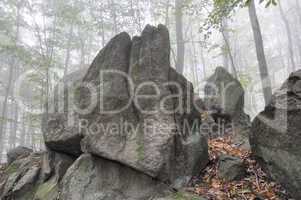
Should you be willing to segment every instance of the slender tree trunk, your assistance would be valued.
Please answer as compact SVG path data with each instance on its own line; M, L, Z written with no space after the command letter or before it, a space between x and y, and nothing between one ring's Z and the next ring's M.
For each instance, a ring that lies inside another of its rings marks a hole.
M45 95L46 101L45 106L46 120L48 120L49 110L49 99L51 86L50 75L50 69L52 65L53 60L53 56L55 48L55 47L53 44L45 42L46 47L46 54L44 55L47 61L46 66L46 85L44 86L45 90ZM54 21L52 25L53 29L52 36L51 36L54 41L55 41L56 37L56 31L57 21L57 17L55 14L54 19ZM46 23L44 19L44 28L46 25ZM46 42L46 34L45 37L44 35Z
M198 64L196 53L196 48L194 43L194 39L193 30L191 29L190 33L190 37L192 41L191 45L192 49L191 52L192 68L193 66L192 71L194 75L194 79L196 88L198 88L199 82L198 69L197 62Z
M71 43L73 35L73 22L71 22L71 23L68 35L68 39L66 53L65 61L64 74L64 78L68 75L68 71L70 59L71 49ZM68 96L67 83L68 82L64 81L64 112L67 113L68 113L68 106L69 108L68 101Z
M297 26L295 30L297 34L295 35L296 41L297 45L296 43L298 50L298 57L299 59L296 58L297 66L299 65L300 67L301 61L301 39L298 32L299 32L301 33L299 30L299 28L301 28L300 26Z
M141 15L143 15L141 12L141 8L139 7L140 3L140 0L137 0L136 5L137 3L137 10L138 10L136 18L137 18L137 22L139 25L139 31L142 32L143 27Z
M227 45L225 41L229 41L229 34L227 30L228 28L228 24L225 18L222 23L222 31L224 43L224 45L222 49L223 53L223 62L224 68L226 68L229 72L229 52L228 54L229 48L228 50Z
M102 46L103 48L105 45L105 37L104 22L104 16L103 14L104 10L103 12L104 7L103 9L102 4L100 4L100 9L99 7L100 11L99 10L100 14L99 12L100 18L100 28L101 32Z
M296 0L296 10L298 25L300 26L296 26L296 29L294 29L298 31L296 31L297 35L296 33L298 47L299 53L299 65L301 65L301 35L300 37L301 31L300 32L301 26L301 8L300 3L299 1L301 0Z
M9 140L10 148L14 148L16 146L17 134L19 118L19 109L18 104L12 91L11 106L12 118L12 120L10 132L10 138L9 136L10 142ZM18 77L19 75L19 69L16 65L15 67L14 73L15 77L13 79L14 82ZM14 91L14 86L12 83L12 87L11 90Z
M223 29L221 32L223 36L223 37L226 47L227 50L226 50L231 62L232 73L237 80L238 78L237 71L235 66L234 59L232 54L230 45L228 40L225 34L225 32Z
M30 132L31 136L31 140L30 142L31 144L31 148L34 150L36 150L36 143L35 145L36 141L36 134L34 129L32 127Z
M15 99L14 94L13 92L12 91L11 97L11 121L10 126L9 143L9 147L10 149L15 147L16 143L16 138L18 126L18 122L19 114L18 105ZM18 46L20 29L21 13L20 5L18 3L17 8L16 28L15 42L16 40L16 46ZM12 82L15 82L19 75L19 68L17 63L16 62L14 66L11 67L13 68ZM14 89L14 84L12 84L11 89L11 91L15 90Z
M85 64L86 51L85 50L85 42L87 42L83 39L81 39L80 42L81 43L80 52L81 56L80 54L80 67L82 68Z
M249 5L248 7L249 15L252 27L256 49L257 56L259 67L260 74L265 103L265 105L268 105L271 99L272 93L271 85L271 81L269 75L265 54L262 36L259 22L257 16L254 0L251 0Z
M141 33L142 29L140 15L139 1L138 0L135 4L133 1L135 0L130 0L130 4L132 19L135 24L136 26L137 24L137 31L138 29ZM137 6L136 10L134 6L135 5ZM137 14L136 12L137 10Z
M296 0L296 11L299 19L300 27L301 25L301 9L300 2L299 1L301 0Z
M177 53L176 70L179 72L177 73L183 74L184 70L184 64L185 48L185 44L183 36L183 0L175 0L175 12L176 30L177 49Z
M5 89L5 94L4 99L2 103L2 110L0 122L0 162L2 161L2 157L5 144L4 137L5 137L7 120L7 111L9 94L12 83L13 73L13 69L14 61L12 57L12 64L10 67L8 76L8 78L9 76L7 85Z
M13 99L11 102L10 108L11 108L10 126L9 142L9 148L11 149L15 147L17 142L17 137L18 121L19 115L18 106Z
M5 89L5 94L4 99L2 103L2 110L0 122L0 163L2 160L3 152L5 144L4 138L7 130L7 116L8 112L7 111L9 95L11 90L13 78L13 74L16 63L15 62L14 57L11 58L11 60L8 75L8 81L7 85ZM16 41L17 43L19 31L20 12L20 8L18 4L17 7L17 18L16 25L17 23Z
M73 21L70 26L69 32L68 34L68 38L66 52L65 62L64 71L64 76L65 78L68 74L68 71L70 59L71 49L71 42L73 38L72 39L73 35Z
M169 12L170 4L170 0L168 0L166 1L165 12L165 23L166 27L169 27Z
M280 1L279 0L278 6L279 4L279 9L281 17L286 29L288 40L288 47L290 59L291 64L292 68L292 71L295 71L296 69L295 59L294 56L293 43L291 31L288 19L286 17Z
M20 138L19 142L21 146L25 146L26 142L26 116L24 112L22 115L22 130L20 134Z
M111 15L113 19L113 28L114 34L117 34L118 32L117 18L115 4L114 0L110 0L109 2L111 9L110 7L111 11Z
M200 47L201 59L203 71L203 79L205 80L207 75L206 74L206 61L205 60L203 47L202 46Z
M223 38L225 46L224 58L224 62L225 66L224 66L229 72L229 57L230 59L231 69L232 73L236 79L238 78L237 71L231 49L229 38L229 34L227 28L228 30L228 25L225 19L224 21L223 19L221 31Z

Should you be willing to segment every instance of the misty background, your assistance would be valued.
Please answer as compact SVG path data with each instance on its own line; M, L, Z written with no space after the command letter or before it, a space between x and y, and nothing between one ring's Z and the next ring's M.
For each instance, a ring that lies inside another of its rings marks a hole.
M164 24L169 28L172 48L171 57L172 65L193 83L197 94L202 98L202 91L205 81L213 72L218 65L226 68L239 79L246 91L246 111L252 118L264 108L265 103L262 88L259 67L248 7L244 7L235 9L230 18L224 18L221 26L207 28L206 23L215 7L210 0L100 0L0 0L0 119L0 161L4 159L6 151L18 145L28 146L36 150L44 149L42 138L41 127L41 114L33 111L37 109L44 109L44 105L59 80L76 70L87 69L98 52L112 37L120 32L126 31L133 36L140 33L146 24ZM286 0L276 6L268 6L256 3L257 16L260 24L267 65L272 90L278 89L291 72L300 68L301 60L301 9L299 0ZM27 72L23 81L17 86L18 80ZM22 101L26 108L18 106L18 100ZM18 97L14 91L17 87Z

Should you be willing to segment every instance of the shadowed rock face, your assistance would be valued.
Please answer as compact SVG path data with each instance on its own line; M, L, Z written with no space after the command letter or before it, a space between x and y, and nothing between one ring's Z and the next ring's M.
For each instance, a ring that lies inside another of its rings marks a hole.
M252 124L252 133L250 137L250 141L253 152L264 168L271 176L274 179L282 183L295 199L301 199L301 139L301 125L300 121L301 111L301 71L298 71L291 74L289 78L278 91L274 93L271 103L255 118Z

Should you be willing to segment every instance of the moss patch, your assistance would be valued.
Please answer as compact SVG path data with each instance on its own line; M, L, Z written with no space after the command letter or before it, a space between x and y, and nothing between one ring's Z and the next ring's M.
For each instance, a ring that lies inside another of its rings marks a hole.
M57 199L58 193L58 187L57 182L55 177L53 178L39 186L36 192L35 197L34 199L39 200L53 200Z
M177 200L202 200L204 199L198 196L195 196L195 195L184 192L178 192L174 194L173 195L172 199Z
M19 165L16 163L11 163L13 164L9 165L10 166L6 169L5 174L11 175L12 174L17 172Z
M138 148L136 149L138 156L138 160L140 161L144 160L145 156L145 154L144 145L142 144L138 144Z

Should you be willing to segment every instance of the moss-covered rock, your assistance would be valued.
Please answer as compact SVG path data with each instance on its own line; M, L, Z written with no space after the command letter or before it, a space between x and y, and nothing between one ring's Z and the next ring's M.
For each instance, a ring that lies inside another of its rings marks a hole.
M5 174L11 174L16 173L19 166L18 163L12 163L12 164L8 166L9 167L5 170Z
M40 185L39 185L34 197L34 200L56 200L58 198L59 192L58 182L56 178L54 177L48 181Z
M19 158L9 165L0 178L0 199L7 200L7 199L20 200L53 200L57 199L59 190L58 184L60 179L62 178L66 171L73 162L73 158L54 152L41 152L39 153L34 153L27 157L23 158Z

